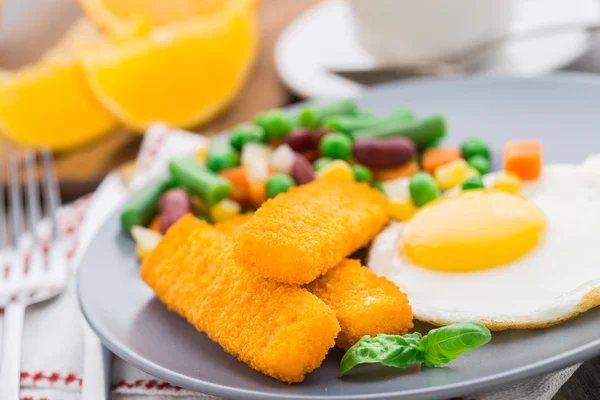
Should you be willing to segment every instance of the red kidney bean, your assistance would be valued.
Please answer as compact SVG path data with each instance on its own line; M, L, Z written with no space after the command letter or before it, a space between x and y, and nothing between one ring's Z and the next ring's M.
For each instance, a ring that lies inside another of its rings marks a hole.
M300 128L294 130L283 139L283 143L287 144L293 150L297 152L302 152L311 148L312 146L312 141L311 134L310 130L304 128Z
M360 163L369 167L375 167L382 168L393 167L401 165L412 159L417 151L415 144L409 139L401 137L395 137L384 139L380 138L376 139L360 139L355 141L353 145L353 153L356 160Z
M171 189L162 194L159 204L159 210L160 232L165 233L168 229L173 224L186 214L192 212L193 208L191 198L185 190L181 189Z
M305 157L301 155L296 155L292 168L291 173L292 178L300 185L305 184L312 181L315 177L313 168L309 161Z
M319 145L321 139L327 134L333 132L331 129L325 128L317 128L312 131L310 139L311 139L311 147L315 149L317 149Z

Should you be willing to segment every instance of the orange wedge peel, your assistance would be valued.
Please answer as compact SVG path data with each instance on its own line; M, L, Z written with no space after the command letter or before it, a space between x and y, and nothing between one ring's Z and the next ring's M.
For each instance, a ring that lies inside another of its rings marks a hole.
M153 29L144 35L132 37L127 40L117 39L91 46L78 53L78 59L84 69L93 92L103 105L125 125L137 131L143 131L156 122L164 122L169 125L186 128L198 126L211 119L227 107L244 84L254 62L258 46L255 11L239 4L211 17L174 23Z
M0 72L0 131L11 140L32 147L46 146L58 151L74 148L96 140L104 135L118 122L100 103L90 89L83 71L73 57L74 47L74 37L81 36L69 33L56 47L38 62L20 69ZM72 29L81 32L82 23L77 22Z
M241 0L118 0L78 0L87 17L105 32L113 36L125 37L139 34L145 32L149 28L161 27L174 22L181 22L193 19L203 18L225 12L226 9Z

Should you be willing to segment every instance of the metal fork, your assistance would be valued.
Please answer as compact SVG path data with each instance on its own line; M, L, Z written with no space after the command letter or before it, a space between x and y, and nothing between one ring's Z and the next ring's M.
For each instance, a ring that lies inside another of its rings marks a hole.
M0 366L0 399L18 399L20 386L21 343L25 310L27 306L47 300L60 294L66 286L68 279L68 272L64 246L60 236L57 218L57 210L61 202L58 186L54 172L53 157L49 151L40 152L41 176L38 180L36 154L31 151L22 155L13 152L9 157L7 174L9 185L10 225L5 211L3 190L0 184L0 266L0 308L4 308L4 329L2 358ZM51 227L51 235L47 255L37 230L42 214L42 209L38 183L41 179L43 188L44 208ZM27 202L27 217L24 225L20 172L23 166L25 173L25 198ZM7 273L2 270L8 266Z

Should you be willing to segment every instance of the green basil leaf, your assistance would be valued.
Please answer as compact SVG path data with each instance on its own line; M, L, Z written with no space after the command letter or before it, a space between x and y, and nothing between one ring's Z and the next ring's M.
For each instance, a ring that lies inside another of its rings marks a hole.
M421 339L420 346L424 350L425 362L427 366L438 366L452 361L466 351L476 348L490 341L491 337L491 333L485 326L477 323L459 323L432 330L425 336Z
M417 347L409 346L399 346L388 353L386 357L380 361L382 365L398 368L406 368L410 365L414 363L419 363L424 362L424 352Z
M424 358L423 353L419 345L421 338L419 332L402 336L396 335L386 335L380 334L375 337L365 336L362 338L346 352L341 361L340 368L340 376L357 365L367 363L381 363L384 365L403 368L415 362L422 362Z

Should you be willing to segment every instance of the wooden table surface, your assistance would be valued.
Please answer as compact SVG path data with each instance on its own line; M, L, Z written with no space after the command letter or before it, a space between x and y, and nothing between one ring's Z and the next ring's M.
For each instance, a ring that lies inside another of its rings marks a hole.
M260 111L286 105L296 100L286 89L277 77L274 63L273 50L278 35L291 20L320 0L263 0L263 7L261 15L261 47L259 59L254 71L252 77L239 97L229 110L209 125L199 130L206 133L218 132L240 122L247 120ZM61 188L66 199L71 199L79 195L93 190L103 177L110 171L119 165L133 159L137 153L141 137L123 129L112 133L105 139L91 146L69 153L57 155L58 165L58 173L62 182ZM80 16L80 11L74 0L41 0L42 6L29 17L35 22L20 29L18 34L0 43L0 67L9 68L17 67L34 59L43 50L38 46L47 46L60 35L69 21L73 21ZM553 400L600 400L600 356L584 363L567 383L560 390ZM565 69L600 73L600 44L587 54ZM0 160L5 159L7 153L19 147L0 138ZM31 45L37 43L37 47Z

